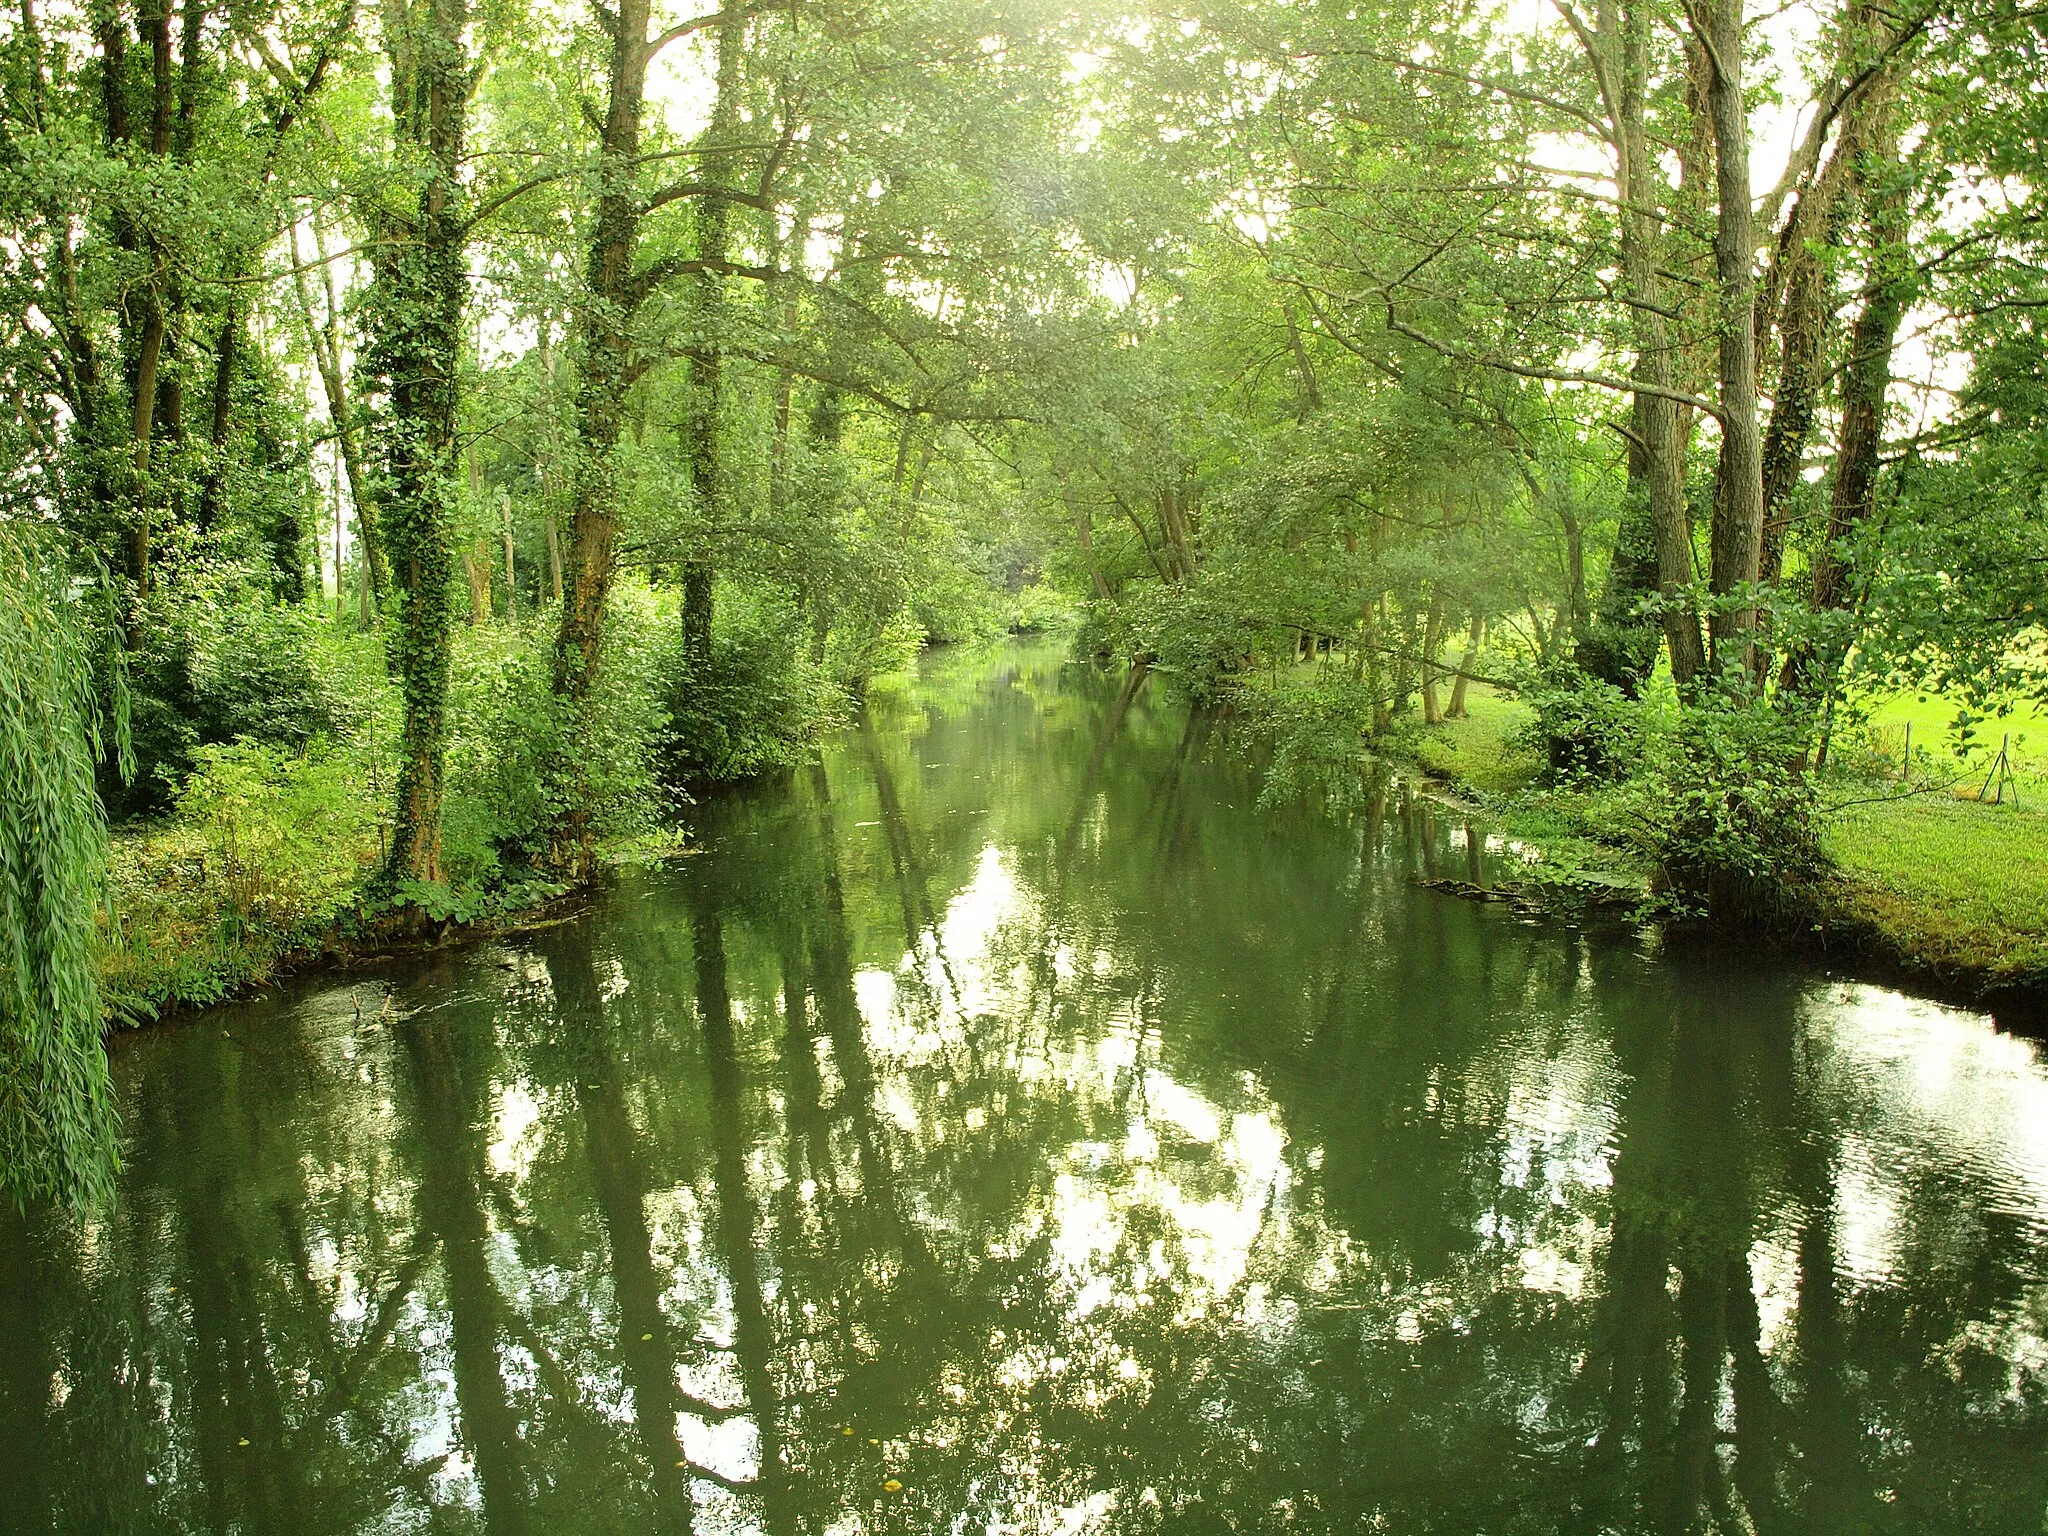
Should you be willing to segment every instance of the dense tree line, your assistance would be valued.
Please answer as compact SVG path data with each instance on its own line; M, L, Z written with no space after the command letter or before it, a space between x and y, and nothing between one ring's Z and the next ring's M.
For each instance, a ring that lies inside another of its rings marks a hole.
M644 0L545 11L488 0L29 0L0 24L0 321L8 625L75 629L58 651L8 643L9 754L72 786L62 822L8 819L10 996L60 949L97 861L98 816L156 815L219 789L222 774L317 760L377 848L361 889L371 907L413 922L473 910L480 890L586 877L605 838L655 820L670 786L795 762L842 701L921 642L995 630L1058 600L1087 606L1087 644L1152 660L1200 692L1320 655L1314 703L1274 705L1279 731L1378 735L1458 709L1481 673L1534 699L1560 770L1658 775L1666 865L1709 904L1749 912L1811 852L1812 781L1837 714L1870 681L1928 683L1976 711L2048 686L2037 621L2048 565L2042 455L2041 18L2010 0L1838 0L1793 29L1729 0L1562 0L1534 26L1459 3L1066 9L1022 0L801 0L671 13ZM101 804L34 742L69 709ZM17 1187L86 1187L105 1139L71 1168ZM44 1039L35 1002L9 1006L10 1041ZM117 714L132 727L133 765L96 723ZM9 1048L16 1081L35 1082L35 1046Z

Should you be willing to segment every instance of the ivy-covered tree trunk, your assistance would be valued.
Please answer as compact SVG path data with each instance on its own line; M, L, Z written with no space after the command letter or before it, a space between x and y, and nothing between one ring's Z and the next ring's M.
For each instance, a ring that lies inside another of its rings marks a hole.
M387 0L385 17L401 200L370 211L381 240L374 273L365 366L386 397L373 434L380 478L380 509L397 615L391 637L393 670L400 682L404 709L394 826L384 877L387 883L440 881L446 699L451 645L452 515L457 492L455 434L467 275L467 230L459 178L472 73L462 37L468 20L465 0Z
M711 192L696 203L697 256L705 269L700 273L696 305L697 348L690 363L689 463L700 515L714 529L722 520L726 501L719 436L724 391L721 352L725 322L722 268L729 256L731 204L715 190L730 183L729 151L723 147L738 120L740 75L747 13L735 4L726 5L717 28L717 84L712 116L704 134L703 175ZM713 615L715 567L708 548L700 548L684 566L684 655L693 666L708 659Z
M598 673L607 598L613 581L620 495L617 449L625 421L625 398L632 382L632 324L643 294L635 269L643 210L636 178L648 57L649 0L622 0L614 25L608 96L599 155L597 209L586 257L586 291L575 315L580 367L576 396L576 450L573 461L567 578L554 658L554 690L570 711L571 773L587 704ZM558 840L558 857L571 869L582 871L590 857L590 826L582 795L573 795Z
M1842 407L1835 475L1826 527L1812 555L1809 608L1816 615L1835 613L1850 607L1849 564L1845 541L1875 508L1884 430L1885 404L1892 377L1892 356L1900 326L1917 290L1918 277L1909 249L1909 182L1896 163L1899 138L1895 121L1874 136L1858 167L1867 203L1868 260L1864 300L1852 327L1842 385ZM1782 691L1812 700L1822 699L1831 688L1847 647L1845 638L1804 644L1787 653L1780 679Z

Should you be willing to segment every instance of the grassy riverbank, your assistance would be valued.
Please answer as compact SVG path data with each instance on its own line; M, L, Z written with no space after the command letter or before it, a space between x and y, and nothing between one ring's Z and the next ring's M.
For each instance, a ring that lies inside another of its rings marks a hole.
M1874 727L1846 744L1822 791L1822 845L1831 869L1805 911L1811 937L1833 949L1847 948L1967 997L2048 993L2048 758L2015 742L2018 804L1977 804L1986 770L1980 756L1961 761L1948 751L1937 724L1941 706L1901 700L1875 712ZM1569 870L1598 867L1603 858L1624 877L1646 873L1641 851L1630 847L1624 809L1609 794L1542 787L1540 761L1516 736L1532 712L1508 697L1474 686L1467 718L1415 730L1408 748L1420 768L1495 810L1508 832L1539 849L1544 860ZM1911 778L1899 778L1906 719L1915 719ZM1994 748L2010 727L2017 734L2029 721L1994 726Z

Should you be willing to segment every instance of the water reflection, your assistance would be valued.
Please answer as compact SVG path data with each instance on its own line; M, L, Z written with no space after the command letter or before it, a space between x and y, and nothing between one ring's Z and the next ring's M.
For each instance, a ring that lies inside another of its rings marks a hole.
M0 1527L12 1531L1269 1531L2038 1532L2047 1495L2048 1082L2034 1048L1963 1015L1758 964L1650 955L1636 935L1570 932L1416 888L1418 876L1488 883L1484 829L1383 779L1351 819L1251 810L1255 787L1220 731L1141 673L1098 675L1029 648L936 665L788 782L705 807L704 853L623 885L592 917L393 977L392 1017L332 986L126 1042L120 1063L135 1144L120 1206L100 1221L10 1224L0 1249Z

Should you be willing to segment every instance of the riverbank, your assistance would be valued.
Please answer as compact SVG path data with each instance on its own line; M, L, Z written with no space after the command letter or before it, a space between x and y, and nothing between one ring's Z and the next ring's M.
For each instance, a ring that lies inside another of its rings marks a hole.
M99 987L110 1028L137 1027L180 1012L251 995L291 975L501 934L546 919L589 892L533 873L464 892L428 893L403 923L364 904L363 885L382 857L373 814L356 826L336 825L332 817L297 823L290 839L255 849L222 842L216 828L180 817L115 833L108 848L110 899L100 918ZM680 833L660 831L602 843L598 871L675 856L683 851Z
M1885 770L1881 752L1869 752L1830 778L1823 791L1822 845L1830 869L1806 894L1781 936L1967 1003L2037 1011L2048 999L2048 778L2032 760L2019 761L2018 803L1988 804L1957 796L1982 790L1982 776L1916 747L1912 780L1901 781ZM1497 815L1505 834L1533 849L1538 883L1566 884L1574 871L1606 869L1618 879L1645 879L1651 873L1640 850L1630 847L1622 808L1607 794L1543 787L1540 760L1516 738L1532 712L1512 699L1477 685L1468 692L1468 717L1414 730L1405 750L1419 770Z

